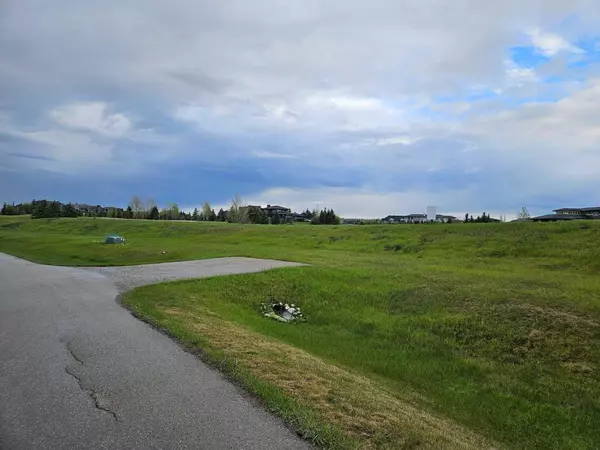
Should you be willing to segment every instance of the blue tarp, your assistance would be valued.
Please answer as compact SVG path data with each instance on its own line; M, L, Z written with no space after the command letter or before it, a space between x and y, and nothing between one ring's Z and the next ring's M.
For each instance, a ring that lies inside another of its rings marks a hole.
M104 241L105 244L113 244L124 243L125 241L126 240L122 237L118 235L107 235Z

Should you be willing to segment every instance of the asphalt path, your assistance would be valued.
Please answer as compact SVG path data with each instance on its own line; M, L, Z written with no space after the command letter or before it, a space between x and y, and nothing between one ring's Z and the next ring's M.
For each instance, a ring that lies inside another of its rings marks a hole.
M0 253L0 449L306 449L310 447L255 401L198 358L182 350L174 341L135 318L114 300L120 292L136 286L167 280L260 271L294 264L277 261L235 258L114 268L94 268L82 269L39 265Z

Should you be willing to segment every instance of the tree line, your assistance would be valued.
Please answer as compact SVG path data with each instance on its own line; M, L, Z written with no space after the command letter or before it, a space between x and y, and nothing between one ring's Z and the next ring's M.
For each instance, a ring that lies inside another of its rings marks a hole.
M39 200L34 200L29 203L22 203L17 205L4 203L0 212L3 215L19 215L30 214L33 219L40 218L78 217L78 214L74 207L71 203L63 204L57 201Z
M481 223L500 222L500 220L492 218L491 217L490 215L485 212L480 216L477 216L476 219L473 215L465 214L464 224L465 223Z
M228 209L220 209L217 213L207 200L201 208L195 208L191 213L180 210L177 204L173 203L160 210L153 198L145 200L136 195L131 200L125 209L121 208L83 205L64 204L58 201L46 200L34 200L29 203L22 203L17 205L4 203L0 215L23 215L30 214L32 219L85 216L90 217L101 217L129 219L164 220L215 221L237 223L268 224L277 224L288 223L291 214L267 214L261 207L245 205L239 195L234 196ZM326 209L319 211L309 209L294 217L315 224L340 224L340 219L335 213L333 209Z

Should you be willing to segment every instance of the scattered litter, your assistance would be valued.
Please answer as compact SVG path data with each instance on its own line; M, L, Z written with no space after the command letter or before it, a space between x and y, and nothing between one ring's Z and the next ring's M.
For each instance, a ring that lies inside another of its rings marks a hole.
M118 235L109 235L105 237L104 244L120 244L125 243L125 238L122 237Z
M294 304L289 304L282 302L273 301L261 304L261 311L263 312L263 316L282 322L287 323L297 321L305 321L304 316L299 307Z

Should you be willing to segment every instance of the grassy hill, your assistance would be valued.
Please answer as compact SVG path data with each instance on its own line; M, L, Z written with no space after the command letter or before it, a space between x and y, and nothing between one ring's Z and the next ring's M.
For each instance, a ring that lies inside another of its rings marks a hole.
M126 302L141 316L170 331L187 346L203 348L205 356L263 398L267 405L320 445L345 447L355 444L368 448L484 448L489 446L534 449L593 449L600 445L600 222L491 224L335 226L325 227L305 225L273 226L87 219L35 220L5 217L0 219L0 250L41 263L69 265L121 265L228 256L252 256L307 262L312 266L254 274L145 286L126 295ZM288 325L263 319L258 312L258 304L272 298L302 305L309 320L304 324ZM127 245L102 246L103 236L115 232L127 237Z

